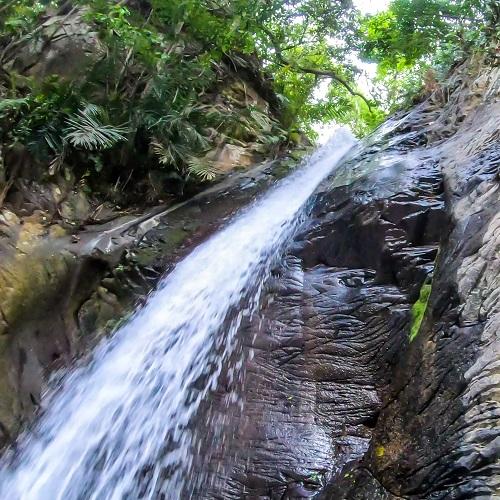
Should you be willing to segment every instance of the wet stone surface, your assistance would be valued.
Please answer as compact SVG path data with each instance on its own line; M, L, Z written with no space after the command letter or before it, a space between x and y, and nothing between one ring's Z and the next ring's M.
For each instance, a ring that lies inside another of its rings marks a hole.
M422 153L417 176L412 169L415 159L400 160L399 169L391 172L390 183L375 157L371 157L369 171L349 185L331 188L331 179L318 191L311 218L293 243L283 265L278 267L268 285L260 314L249 322L240 336L243 363L234 390L240 397L237 405L227 399L228 386L225 380L200 419L215 427L207 440L202 438L203 464L198 464L202 471L209 469L197 490L186 492L187 496L210 498L309 498L317 495L327 483L341 474L345 465L361 458L367 450L400 353L407 348L411 304L415 301L424 280L432 273L445 214L440 171L430 155ZM382 165L389 151L380 151Z

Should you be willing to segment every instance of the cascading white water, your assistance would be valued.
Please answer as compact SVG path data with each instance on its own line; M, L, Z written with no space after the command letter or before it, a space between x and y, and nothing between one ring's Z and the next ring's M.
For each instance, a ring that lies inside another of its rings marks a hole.
M203 400L216 385L225 361L232 352L236 333L243 317L253 313L258 306L261 290L273 264L293 235L312 193L355 142L348 132L341 130L298 171L279 183L265 195L239 214L224 228L194 250L162 281L158 289L128 323L96 349L90 362L74 370L65 377L60 387L46 398L47 409L33 430L20 438L15 456L11 464L4 461L0 475L0 499L48 500L150 498L178 498L192 461L192 431L188 427Z

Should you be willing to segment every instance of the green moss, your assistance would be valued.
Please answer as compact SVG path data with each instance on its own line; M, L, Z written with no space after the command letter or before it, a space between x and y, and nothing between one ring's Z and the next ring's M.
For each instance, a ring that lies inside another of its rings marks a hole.
M424 317L432 287L432 283L424 283L421 288L419 298L413 305L411 310L412 320L410 334L410 342L418 335L421 325L422 321Z
M296 131L293 131L289 133L288 137L290 141L291 142L297 145L300 144L302 137L300 133Z

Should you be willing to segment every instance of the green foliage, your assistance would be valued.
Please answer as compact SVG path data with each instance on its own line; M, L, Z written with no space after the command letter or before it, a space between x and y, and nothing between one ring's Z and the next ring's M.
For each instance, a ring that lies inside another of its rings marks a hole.
M351 124L358 130L365 130L373 120L346 88L355 89L355 68L347 63L348 41L354 36L355 12L348 4L323 0L153 0L134 4L101 0L75 0L69 8L83 7L85 21L99 33L103 55L94 62L83 80L66 83L50 77L42 81L31 81L19 91L14 89L0 108L7 133L3 140L11 144L25 143L39 160L60 164L78 153L78 162L85 158L100 169L104 162L101 155L111 149L122 150L114 158L131 156L136 143L148 144L147 158L186 177L211 178L214 174L198 167L215 135L222 133L226 140L256 141L264 151L287 141L287 130L301 128L312 133L312 123L319 121L336 120ZM227 103L222 107L210 102L210 93L220 85L219 78L225 71L222 66L256 57L274 78L272 86L280 101L281 124L257 108L243 108ZM14 54L13 47L39 36L41 23L48 8L56 10L63 2L12 0L0 9L0 53L5 57ZM315 89L326 77L332 82L328 96L319 102L314 96ZM327 72L323 77L309 73L319 69ZM61 22L69 11L66 6Z
M425 77L430 71L436 74L438 78L444 78L453 64L463 59L473 51L496 49L498 38L500 8L496 2L491 0L392 0L387 11L361 19L359 28L360 46L360 55L364 59L378 64L377 77L375 81L376 91L385 109L391 112L410 103L412 99L422 89Z
M413 305L411 311L411 319L412 317L410 332L410 341L414 340L418 334L427 308L428 303L432 288L432 283L424 283L421 288L419 298Z
M189 173L205 181L209 181L215 179L219 173L219 172L215 165L209 160L205 158L199 158L193 156L188 159L188 169Z
M43 160L48 160L52 154L60 153L63 141L62 134L65 118L75 109L79 102L79 98L68 84L61 83L55 78L50 77L40 84L32 83L29 93L24 97L15 97L2 100L0 107L0 120L5 131L4 141L11 146L18 144L25 144L32 153Z
M86 16L87 21L98 26L100 30L101 39L113 50L130 50L134 57L143 63L153 67L165 56L166 38L157 30L140 16L119 3L115 4L107 1L94 0L90 2L91 9Z
M18 35L28 32L33 29L40 15L46 11L47 7L54 5L56 3L51 1L15 0L6 0L0 7L0 33L2 37L8 35Z
M389 68L400 70L410 67L423 56L433 52L440 39L449 35L451 27L442 16L441 9L445 9L445 2L432 0L392 0L389 10L365 19L361 25L361 30L364 40L362 55L369 59L379 63L382 72Z
M29 98L7 98L0 101L0 116L4 116L10 112L15 112L20 110L24 107L29 105Z
M417 62L413 65L402 69L385 68L383 71L379 70L372 82L373 88L372 93L382 105L385 111L392 113L398 110L410 107L414 101L422 92L426 74L433 76L434 73L430 64L425 62Z
M423 57L434 54L436 50L450 44L456 48L461 42L472 41L479 41L487 23L492 2L487 0L392 0L388 10L374 16L367 16L361 23L360 29L363 39L362 54L365 58L378 62L383 70L390 68L400 70L412 66Z

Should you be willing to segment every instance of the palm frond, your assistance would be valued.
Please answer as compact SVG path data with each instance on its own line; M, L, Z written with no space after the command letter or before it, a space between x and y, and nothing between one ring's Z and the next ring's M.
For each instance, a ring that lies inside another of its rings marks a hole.
M210 181L216 178L220 171L213 162L205 158L191 156L188 160L188 172L203 181Z
M82 111L84 113L87 115L95 117L97 119L103 119L105 116L107 119L107 115L106 111L102 107L92 103L86 103L86 104Z
M43 131L43 138L54 156L52 158L49 163L49 175L54 175L62 166L66 157L67 149L67 142L59 134L55 126L49 124Z
M61 124L58 119L54 119L40 126L31 128L30 132L25 141L25 143L29 151L37 158L43 161L49 161L55 155L57 156L61 154L64 148L65 142L61 136L60 129Z
M85 108L81 110L75 115L67 119L64 139L74 146L92 150L100 150L110 148L122 141L126 140L127 127L121 126L116 126L104 123L107 118L105 111L98 106L89 103Z
M169 148L157 139L151 140L151 148L153 152L157 157L160 164L167 165L175 163L175 159L172 155L170 148Z
M254 107L255 108L250 108L249 113L250 117L257 127L264 131L271 131L273 123L270 117L266 114L258 109Z
M206 150L209 146L209 142L205 136L191 123L185 123L183 128L179 132L179 136L181 141L191 146L193 150Z
M41 132L43 135L43 139L52 152L56 154L60 153L63 150L65 143L64 139L62 139L56 128L53 124L50 124L43 128L42 128Z
M174 167L180 171L187 162L189 158L192 154L192 150L190 146L185 144L168 141L169 142L162 141L155 137L151 142L151 148L153 152L157 157L161 165L170 165Z
M52 159L49 164L49 175L53 175L60 170L64 162L66 154L64 150L59 153L55 155Z

